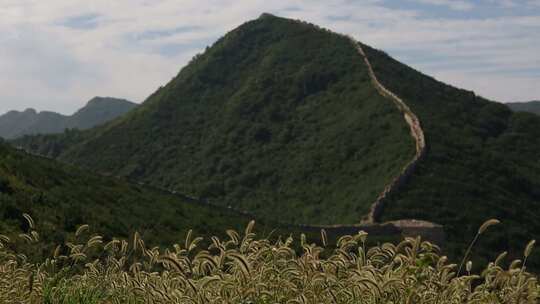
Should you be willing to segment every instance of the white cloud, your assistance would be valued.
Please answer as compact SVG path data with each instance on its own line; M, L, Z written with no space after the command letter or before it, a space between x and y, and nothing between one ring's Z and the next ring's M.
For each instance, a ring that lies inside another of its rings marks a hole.
M354 35L358 39L373 46L387 50L398 58L445 81L470 89L488 97L501 100L518 99L539 99L540 89L532 85L540 79L540 19L537 15L498 17L483 19L458 19L426 18L426 13L407 8L386 8L382 0L349 1L345 0L236 1L228 0L195 1L191 0L102 0L84 1L62 0L1 0L0 5L0 105L0 112L31 107L60 111L66 113L73 111L94 95L109 95L141 101L158 87L168 82L194 54L203 50L205 46L235 27L266 12L317 23L337 31ZM474 9L470 1L416 0L460 10ZM516 74L515 70L536 71L536 75Z
M509 8L513 8L518 6L519 4L514 0L487 0L488 3L494 4L502 7Z
M529 101L535 99L534 96L540 96L540 90L538 87L538 78L524 77L517 76L509 77L499 74L477 72L475 73L448 71L433 72L434 77L440 80L442 79L462 88L474 88L476 92L483 92L484 97L504 102L517 101ZM529 92L535 95L527 95L528 97L523 98L523 92Z
M460 10L465 11L473 9L475 6L472 2L468 1L456 0L414 0L420 3L435 5L444 6L454 10Z

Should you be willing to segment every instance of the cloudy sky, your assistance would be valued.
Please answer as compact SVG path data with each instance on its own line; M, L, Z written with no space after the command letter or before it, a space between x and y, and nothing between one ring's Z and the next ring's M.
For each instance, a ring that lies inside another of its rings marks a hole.
M196 0L0 0L0 113L13 109L22 110L28 107L65 113L71 113L95 95L121 97L141 102L157 88L170 80L190 58L227 32L245 21L256 18L264 12L310 21L339 32L350 34L362 42L384 50L399 60L443 81L468 89L493 100L508 101L540 99L540 0L291 0Z

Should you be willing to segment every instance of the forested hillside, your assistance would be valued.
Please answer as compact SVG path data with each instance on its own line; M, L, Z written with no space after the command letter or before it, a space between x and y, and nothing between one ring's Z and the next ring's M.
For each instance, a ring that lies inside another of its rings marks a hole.
M16 234L26 230L26 220L22 217L23 213L28 213L34 218L45 243L61 243L74 233L78 226L89 223L94 230L107 237L126 237L137 230L153 244L171 244L182 238L189 229L193 229L198 234L224 233L225 229L244 227L250 219L238 216L230 212L189 202L176 196L140 185L130 184L119 179L90 174L74 167L38 157L31 156L0 143L0 234ZM49 252L35 253L49 255Z
M411 180L402 190L393 197L383 213L383 220L406 218L418 218L443 224L452 244L461 250L469 240L465 237L473 234L477 226L487 218L500 218L504 224L490 232L482 242L483 256L492 256L497 252L518 247L532 237L540 234L540 164L540 117L527 113L514 113L505 105L483 99L472 92L449 86L400 63L380 51L364 46L375 72L382 83L405 100L422 122L429 147L429 151ZM535 259L536 267L540 259Z
M90 224L91 234L99 233L107 241L113 238L129 238L136 232L146 240L148 246L157 246L166 247L185 239L188 232L192 231L192 238L203 237L202 244L210 245L212 236L224 237L229 229L243 229L251 220L257 220L256 230L260 237L266 237L270 240L291 236L298 239L302 233L311 241L320 240L321 234L320 228L290 225L279 220L267 220L257 218L247 213L237 212L229 208L212 205L167 190L128 181L122 179L97 175L70 165L18 151L0 141L0 236L8 236L15 241L21 233L28 231L29 227L24 214L30 215L35 220L35 230L39 232L38 244L33 244L31 258L41 259L50 256L55 245L73 241L76 231L81 225ZM376 244L383 241L396 241L400 239L400 228L393 224L360 226L353 226L342 229L327 228L326 243L333 245L345 233L356 233L360 230L367 230L370 234L369 244ZM24 241L17 243L27 249Z
M198 197L204 197L222 205L250 211L267 218L299 223L333 224L338 223L358 223L384 188L414 156L415 147L406 122L393 102L381 96L373 86L362 58L347 38L300 22L269 16L264 16L239 27L220 39L181 71L175 79L148 98L137 110L105 127L86 132L67 134L59 137L29 138L20 144L34 151L104 173L125 176L156 185L164 186Z

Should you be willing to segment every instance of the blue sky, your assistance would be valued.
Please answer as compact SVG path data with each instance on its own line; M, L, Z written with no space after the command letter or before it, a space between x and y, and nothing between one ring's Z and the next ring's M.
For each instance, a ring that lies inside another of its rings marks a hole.
M95 95L121 97L141 102L157 88L167 82L196 54L231 29L266 12L319 24L335 31L351 35L363 42L384 50L397 59L441 80L497 101L510 101L540 99L540 0L309 0L239 0L235 1L223 0L198 1L190 0L94 0L90 1L68 0L0 0L0 113L13 109L22 110L28 107L70 113L74 111Z

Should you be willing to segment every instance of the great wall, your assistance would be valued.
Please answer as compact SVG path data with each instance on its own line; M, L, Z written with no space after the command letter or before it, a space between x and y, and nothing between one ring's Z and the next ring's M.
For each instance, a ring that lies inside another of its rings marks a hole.
M369 75L374 86L381 95L392 100L396 106L403 115L406 122L409 126L411 135L415 142L416 150L414 158L408 163L404 167L398 176L397 176L385 187L383 191L372 205L368 214L363 221L365 223L374 223L379 222L385 205L389 195L396 192L407 182L417 166L418 162L422 160L426 153L426 145L424 133L418 118L411 110L404 101L381 84L373 70L372 66L360 43L349 37L350 41L354 45L358 52L363 58L368 70Z
M306 231L315 231L323 229L330 235L338 235L351 234L363 230L371 234L378 235L394 235L399 234L403 236L421 236L438 244L442 244L445 239L444 226L426 221L411 219L405 219L394 221L381 223L380 219L384 208L387 203L389 195L397 192L405 184L406 184L416 169L418 164L425 156L427 151L424 133L418 118L402 99L382 85L379 81L366 54L363 49L360 43L350 36L340 35L347 38L362 57L367 68L372 83L378 92L385 97L391 99L403 116L410 129L410 133L415 142L415 156L402 169L399 175L392 179L390 183L385 186L383 190L371 206L370 211L359 224L347 225L315 225L293 224L287 225Z
M352 37L344 36L349 40L363 58L364 62L368 69L368 73L373 84L377 91L383 96L392 100L398 109L403 115L404 119L409 126L411 136L414 140L416 149L414 158L406 164L402 169L399 175L394 178L384 189L371 206L370 211L366 217L358 224L315 225L313 224L298 224L274 221L282 227L291 227L302 231L317 232L324 229L329 236L337 236L351 234L355 234L361 230L373 235L384 236L400 235L401 236L421 236L425 239L432 241L438 244L442 244L445 239L444 226L435 223L413 219L405 219L381 223L380 219L384 207L387 202L389 195L396 192L408 181L415 170L418 164L424 157L426 153L426 143L424 133L418 118L406 104L403 100L381 84L375 74L368 58L361 46L359 42L355 41ZM257 216L249 211L232 208L233 211L248 217L257 218ZM224 207L217 204L213 204L205 200L199 202L209 205L215 208Z

